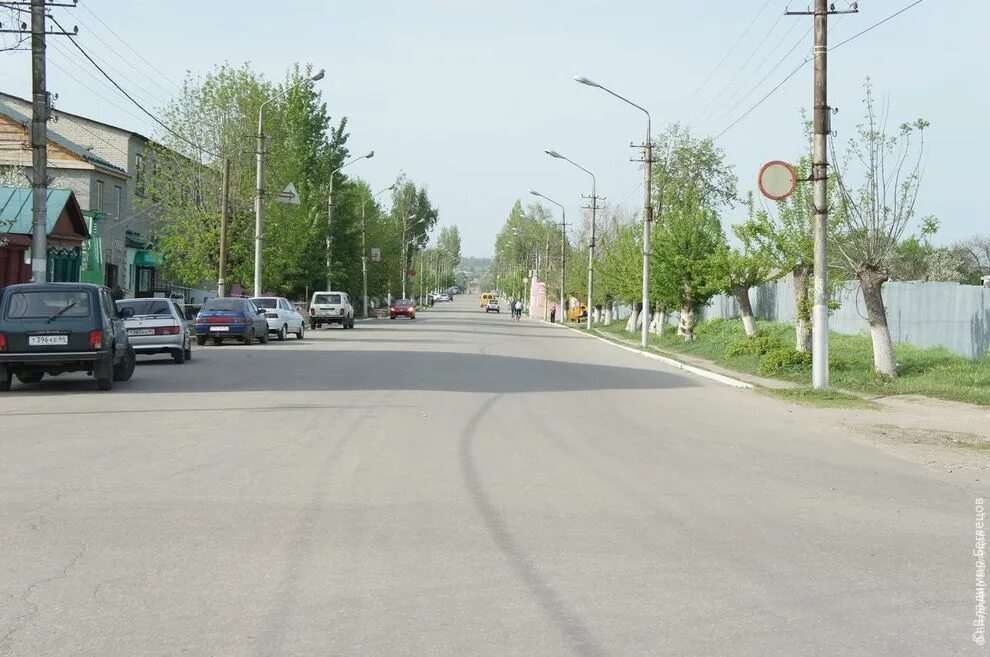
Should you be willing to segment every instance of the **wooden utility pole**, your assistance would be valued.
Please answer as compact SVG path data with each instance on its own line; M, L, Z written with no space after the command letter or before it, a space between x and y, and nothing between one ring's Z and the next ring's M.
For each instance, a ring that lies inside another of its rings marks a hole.
M836 10L830 7L827 0L815 0L814 12L787 12L788 15L812 15L814 22L814 38L813 61L814 66L812 167L811 180L813 187L813 261L812 362L812 386L816 389L827 389L829 385L829 360L827 270L827 225L829 212L827 186L828 170L827 139L830 132L830 109L827 98L827 42L829 14L854 13L858 11L855 2L849 10Z
M47 282L47 123L50 113L49 99L46 86L46 35L45 4L44 0L31 0L32 95L31 147L32 151L32 273L34 282Z
M229 186L230 164L229 158L225 157L223 160L221 202L219 270L218 277L218 297L225 297L227 291L225 278L226 272L227 250L227 234L229 210Z

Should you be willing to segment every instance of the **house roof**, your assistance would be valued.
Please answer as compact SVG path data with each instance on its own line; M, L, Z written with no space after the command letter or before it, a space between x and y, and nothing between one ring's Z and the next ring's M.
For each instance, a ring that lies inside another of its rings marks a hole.
M133 135L144 141L151 141L151 139L140 133L115 125L107 123L84 116L59 109L53 107L52 112L55 115L62 115L76 119L80 119L86 121L115 130ZM15 100L28 105L31 105L31 100L4 92L0 92L0 101L4 98Z
M16 234L31 234L33 221L32 212L33 207L32 198L32 189L25 187L0 187L0 232ZM51 234L59 218L68 205L81 217L82 213L71 190L65 189L47 189L46 213L47 225L46 233ZM76 222L82 224L82 234L86 234L85 222Z
M91 151L80 145L67 139L49 128L47 132L48 140L99 168L127 177L126 171L96 155ZM0 103L0 113L23 126L30 132L31 118L6 104Z

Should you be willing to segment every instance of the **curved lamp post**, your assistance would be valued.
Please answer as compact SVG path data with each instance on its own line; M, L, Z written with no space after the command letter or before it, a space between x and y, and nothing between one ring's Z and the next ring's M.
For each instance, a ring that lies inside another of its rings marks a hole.
M365 159L372 159L375 153L373 149L367 154L353 158L331 172L329 181L328 202L328 214L326 238L325 242L326 258L326 272L327 280L326 289L331 290L331 230L333 207L332 201L334 177L338 172L356 162Z
M560 289L560 311L558 314L562 325L565 321L565 317L567 310L567 305L565 287L565 269L566 237L566 213L563 205L547 196L537 191L530 189L529 193L533 195L544 199L560 208L562 215L561 228Z
M366 225L365 216L366 206L368 202L387 191L394 190L395 186L394 184L370 196L362 202L362 280L363 316L366 320L369 316L368 307L367 248L366 247Z

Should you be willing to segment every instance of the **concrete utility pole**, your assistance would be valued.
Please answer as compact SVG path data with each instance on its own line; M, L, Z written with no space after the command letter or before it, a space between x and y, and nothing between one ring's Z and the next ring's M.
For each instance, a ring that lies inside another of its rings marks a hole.
M562 204L539 192L531 189L530 194L544 199L555 205L561 210L562 216L562 221L554 224L561 226L561 244L560 267L560 306L558 314L561 325L566 321L567 308L568 302L566 298L565 282L566 234L566 229L567 225L565 208Z
M827 389L829 385L829 352L827 276L827 226L829 210L828 205L827 184L828 172L827 137L830 133L830 109L827 99L827 38L829 14L858 13L856 2L847 10L831 10L827 0L815 0L814 12L787 12L788 15L813 15L814 25L813 145L812 160L814 253L812 331L812 386L816 389Z
M229 158L225 157L223 161L222 176L221 199L220 235L219 258L218 287L218 296L222 298L226 296L226 283L227 237L229 210L229 186L230 164Z
M32 159L32 274L34 282L47 282L47 122L50 112L49 100L46 85L46 37L45 4L44 0L31 0L32 93L32 112L31 135Z
M641 347L646 348L648 344L649 328L648 316L650 307L649 287L650 271L650 260L652 252L651 235L651 230L653 218L652 197L652 153L651 116L648 110L602 85L583 76L575 76L575 81L581 84L600 89L644 113L647 119L646 139L643 145L645 178L644 224L643 229L644 238L643 251L642 286L643 322L641 340Z
M366 233L366 209L367 203L386 191L390 191L394 190L395 186L394 184L370 196L362 204L362 287L363 309L363 316L366 320L369 316L368 307L368 279L367 256Z

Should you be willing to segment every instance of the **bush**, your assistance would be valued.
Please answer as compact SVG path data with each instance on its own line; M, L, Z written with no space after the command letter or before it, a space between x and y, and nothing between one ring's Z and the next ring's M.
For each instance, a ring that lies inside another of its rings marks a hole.
M729 344L725 351L725 356L729 358L746 355L764 355L782 348L785 346L775 335L762 332L758 332L755 336L740 338Z
M811 365L812 357L810 352L800 352L789 346L782 346L769 352L761 358L758 368L758 374L766 376L771 376L785 369L805 369Z

